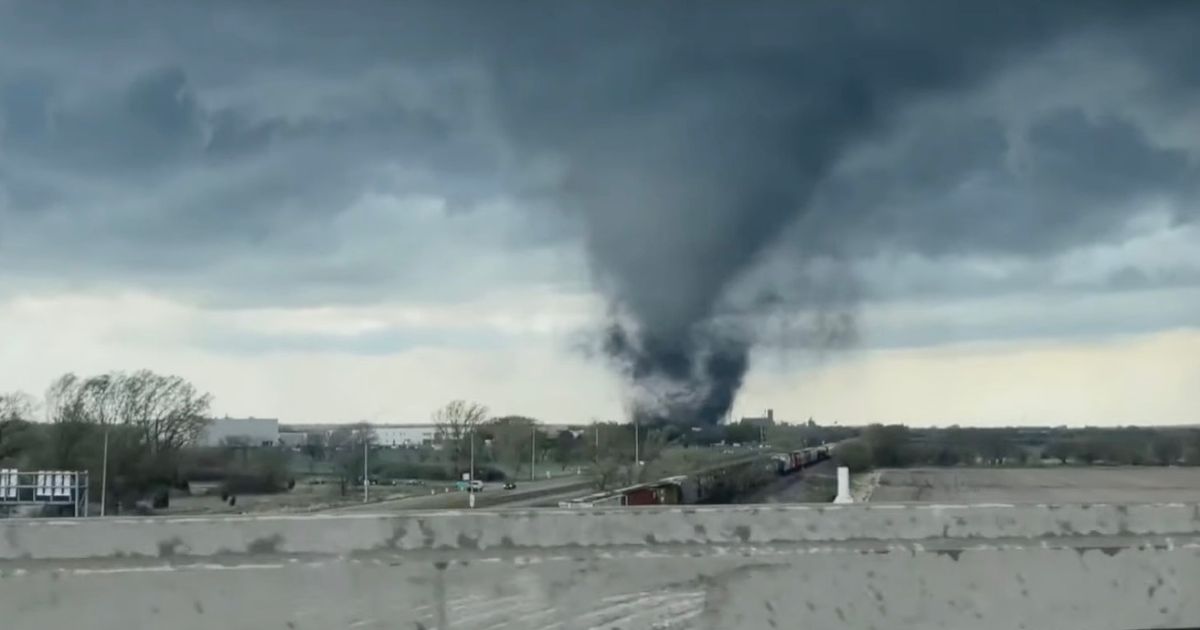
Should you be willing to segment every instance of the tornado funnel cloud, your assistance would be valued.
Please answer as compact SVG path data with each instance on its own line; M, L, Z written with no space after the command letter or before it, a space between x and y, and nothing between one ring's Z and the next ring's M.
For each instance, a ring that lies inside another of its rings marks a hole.
M920 100L966 93L1011 65L1012 61L1090 27L1121 24L1153 9L1122 3L930 3L711 3L676 11L648 7L643 10L565 9L554 16L566 23L520 48L527 55L504 65L502 107L515 142L563 167L555 183L555 202L578 219L595 284L608 301L611 315L599 344L628 381L635 415L693 425L715 423L727 416L748 374L753 350L777 342L754 323L762 311L827 312L820 293L797 293L795 287L816 260L838 259L839 244L871 230L903 228L904 217L865 207L822 207L822 185L834 179L847 156L902 122L904 109ZM814 338L836 345L858 337L852 313L826 313ZM782 249L795 259L793 266L763 264ZM548 64L544 46L565 45L561 59ZM863 218L873 215L885 218L880 229ZM558 37L562 33L588 33L584 39ZM767 266L780 273L756 274Z
M606 331L604 349L632 383L633 419L649 423L664 421L682 425L715 424L727 416L748 368L750 344L747 339L708 332L674 337L666 337L634 332L620 324L612 323Z

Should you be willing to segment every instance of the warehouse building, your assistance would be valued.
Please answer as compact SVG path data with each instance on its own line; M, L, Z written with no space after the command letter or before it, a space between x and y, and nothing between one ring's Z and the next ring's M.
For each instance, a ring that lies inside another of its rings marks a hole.
M222 418L213 418L198 440L200 446L240 446L271 447L279 444L279 421L275 418L232 418L227 416Z

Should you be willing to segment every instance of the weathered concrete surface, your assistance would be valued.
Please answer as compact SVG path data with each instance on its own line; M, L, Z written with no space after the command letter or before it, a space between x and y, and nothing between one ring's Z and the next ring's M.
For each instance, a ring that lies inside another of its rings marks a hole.
M6 630L84 628L99 630L320 628L503 629L641 628L920 628L1137 629L1200 626L1200 504L1159 505L993 506L882 505L631 509L612 511L520 511L411 513L390 515L0 522L0 626Z

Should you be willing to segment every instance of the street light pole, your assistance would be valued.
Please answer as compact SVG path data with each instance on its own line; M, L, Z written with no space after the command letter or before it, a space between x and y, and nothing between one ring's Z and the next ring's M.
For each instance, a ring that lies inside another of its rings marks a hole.
M640 466L640 444L639 429L640 423L635 419L635 460L634 462L635 466Z
M536 480L536 426L531 425L531 482Z
M368 463L369 453L369 442L365 429L363 434L364 452L363 475L363 503L369 503L369 477L368 473L369 469Z
M474 475L475 463L474 428L472 425L470 432L470 458L469 481L468 485L469 507L474 509L476 500L475 498Z
M100 516L105 516L106 512L106 504L107 494L106 490L109 430L106 423L103 439L102 473L101 486L101 497Z

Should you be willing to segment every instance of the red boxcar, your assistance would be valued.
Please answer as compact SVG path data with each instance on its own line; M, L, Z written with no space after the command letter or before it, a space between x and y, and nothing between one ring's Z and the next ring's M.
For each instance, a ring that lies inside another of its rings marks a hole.
M653 505L657 504L658 500L657 494L653 488L645 487L638 487L629 489L625 492L626 502L627 505Z

